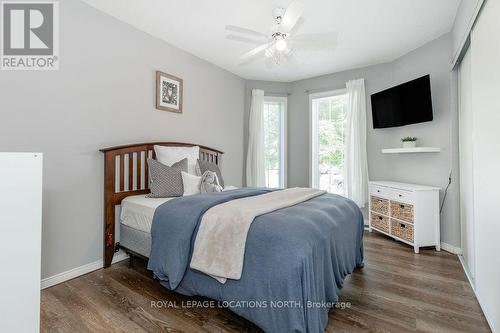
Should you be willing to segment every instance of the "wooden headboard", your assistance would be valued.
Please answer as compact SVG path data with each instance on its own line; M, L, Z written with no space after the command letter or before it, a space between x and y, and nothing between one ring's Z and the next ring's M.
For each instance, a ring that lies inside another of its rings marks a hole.
M148 181L149 173L147 161L148 158L155 158L154 145L178 147L185 147L200 146L200 160L209 161L218 165L221 163L222 152L218 150L199 145L187 143L167 142L153 142L125 145L102 149L100 151L104 153L105 157L104 170L104 267L110 267L115 251L115 211L116 205L120 205L122 200L128 196L135 195L145 194L149 193L149 186Z

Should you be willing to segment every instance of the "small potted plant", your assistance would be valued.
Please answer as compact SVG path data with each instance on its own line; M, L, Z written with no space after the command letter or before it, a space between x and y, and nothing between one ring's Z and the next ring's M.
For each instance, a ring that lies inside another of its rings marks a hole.
M409 137L409 136L401 139L401 140L403 144L403 148L412 148L416 147L417 138L415 137Z

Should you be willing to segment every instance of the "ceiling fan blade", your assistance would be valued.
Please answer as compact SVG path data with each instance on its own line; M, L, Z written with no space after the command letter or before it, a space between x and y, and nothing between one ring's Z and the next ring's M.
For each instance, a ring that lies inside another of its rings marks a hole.
M267 38L267 36L265 34L249 29L241 27L230 25L226 25L225 29L229 31L235 32L252 35L258 37L262 37Z
M294 36L290 39L295 49L318 50L332 50L337 47L338 33L336 32L327 32L323 33L299 34Z
M304 21L304 18L300 16L296 23L292 28L292 29L288 31L287 36L290 37L295 35L297 31L300 27Z
M295 26L298 22L302 14L304 5L303 0L295 0L290 4L286 10L281 24L283 27L285 32L289 32L293 30Z
M242 42L247 43L258 45L262 43L262 41L241 36L235 35L231 35L231 34L226 36L226 39Z
M262 52L268 48L268 43L266 43L261 45L242 55L240 58L242 61L246 61Z

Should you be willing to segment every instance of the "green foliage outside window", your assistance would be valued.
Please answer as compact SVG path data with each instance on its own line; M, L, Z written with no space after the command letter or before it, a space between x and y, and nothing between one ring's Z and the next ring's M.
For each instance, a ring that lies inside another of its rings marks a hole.
M346 113L345 106L345 97L339 97L320 100L318 104L319 118L319 164L320 170L335 168L337 171L342 172L344 164L344 151L345 129L345 117Z
M280 157L281 137L281 108L279 103L265 103L264 108L264 138L265 156L264 154L266 169L268 172L268 177L272 177L269 171L278 171L280 168L280 163L281 155Z

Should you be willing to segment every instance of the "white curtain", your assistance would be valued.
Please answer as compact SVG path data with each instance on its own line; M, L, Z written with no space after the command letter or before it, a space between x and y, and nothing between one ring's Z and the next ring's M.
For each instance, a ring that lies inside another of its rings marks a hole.
M246 167L246 180L247 186L256 187L265 187L265 171L264 148L264 119L263 115L264 103L264 90L254 89L253 88L252 93L251 105L249 119L249 130L248 145Z
M344 176L345 187L346 196L355 202L360 208L364 207L368 200L368 174L367 159L366 136L367 127L366 122L366 99L364 79L350 81L346 83L347 91L347 107L345 139Z

